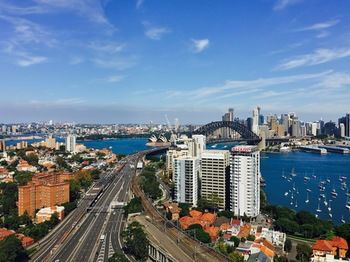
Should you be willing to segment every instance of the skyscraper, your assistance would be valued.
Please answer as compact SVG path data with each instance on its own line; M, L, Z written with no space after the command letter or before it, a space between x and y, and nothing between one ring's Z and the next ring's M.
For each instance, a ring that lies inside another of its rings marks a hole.
M259 114L260 108L258 107L253 110L252 121L252 127L251 131L258 135L259 135Z
M173 180L175 184L174 187L174 199L179 203L187 203L197 207L198 195L198 182L200 175L200 158L196 157L184 156L185 157L180 157L173 160L174 161Z
M68 135L66 138L66 142L65 144L67 153L68 152L75 152L76 144L76 139L75 135Z
M232 211L237 215L243 216L245 214L250 217L254 217L258 215L260 210L260 154L256 146L237 146L232 149L231 155L230 184L230 210Z
M347 115L343 117L338 120L338 121L339 127L342 122L344 124L345 134L346 137L350 137L350 114L348 113L349 114L345 114Z
M226 205L229 199L225 199L229 194L229 188L226 187L229 181L230 152L227 150L205 150L202 155L201 164L201 196L207 198L213 197L217 197L219 201L218 205L220 209L226 209Z

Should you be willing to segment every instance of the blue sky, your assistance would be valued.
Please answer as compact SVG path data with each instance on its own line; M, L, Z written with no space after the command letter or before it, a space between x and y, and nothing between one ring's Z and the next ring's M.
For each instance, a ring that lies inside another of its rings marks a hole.
M254 106L260 105L264 114L295 112L305 121L319 119L334 120L349 111L350 91L350 1L344 0L173 0L0 0L0 90L0 122L35 121L47 120L110 123L165 122L165 113L172 122L175 117L182 123L203 123L220 118L222 113L229 107L234 107L238 117L247 117Z

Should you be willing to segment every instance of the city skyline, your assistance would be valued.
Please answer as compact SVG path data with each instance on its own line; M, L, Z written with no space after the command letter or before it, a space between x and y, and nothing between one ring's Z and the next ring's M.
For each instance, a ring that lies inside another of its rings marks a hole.
M150 121L164 123L165 113L171 119L178 118L181 123L201 124L217 119L230 107L236 108L235 114L241 118L249 116L255 106L260 105L264 115L294 112L304 121L323 119L336 121L348 111L350 73L347 68L350 54L349 43L349 4L345 1L332 2L323 0L261 0L252 2L240 1L223 1L219 4L209 1L178 1L170 2L151 0L120 1L56 0L35 0L31 1L3 1L0 5L0 24L2 28L0 46L2 81L1 85L2 95L0 99L1 121L5 123L39 121L73 121L81 123L146 123Z

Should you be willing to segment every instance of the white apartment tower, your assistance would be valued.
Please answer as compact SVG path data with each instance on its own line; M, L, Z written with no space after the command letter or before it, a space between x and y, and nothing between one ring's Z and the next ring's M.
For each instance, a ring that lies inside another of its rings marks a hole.
M174 191L174 196L175 194L174 200L180 203L187 203L193 206L197 206L198 196L198 182L200 175L200 159L196 157L184 156L172 160L174 161L173 180L175 184Z
M253 132L258 135L259 135L259 113L260 109L258 107L253 110L252 121L252 132Z
M66 151L69 152L75 152L76 144L76 136L74 135L68 135L66 138L66 144L65 142Z
M259 214L260 210L260 153L256 146L237 146L232 149L231 155L230 194L230 210L232 211L237 215L243 216L245 214L250 217L255 217Z
M219 209L226 209L226 196L229 194L226 184L228 181L229 176L230 156L230 152L227 150L206 150L202 153L201 170L201 196L209 199L211 195L218 197L220 201L219 205Z
M201 157L201 155L206 148L206 136L202 135L193 135L192 137L193 143L192 156L197 157Z

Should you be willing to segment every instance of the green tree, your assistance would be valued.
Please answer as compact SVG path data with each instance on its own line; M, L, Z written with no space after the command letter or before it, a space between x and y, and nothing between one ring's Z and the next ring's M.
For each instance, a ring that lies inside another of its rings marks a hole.
M124 213L127 217L128 214L141 212L143 209L140 197L134 197L134 198L130 200L130 201L127 205L123 207L124 211Z
M231 261L238 262L244 262L244 257L237 252L233 252L228 255L231 260Z
M146 233L144 232L142 227L138 222L134 221L123 231L122 235L124 239L125 246L128 253L133 255L138 261L146 261L148 257L148 248L149 242L147 238Z
M303 262L310 261L310 256L311 258L312 251L311 247L307 244L302 243L298 243L296 247L297 252L296 259L299 261Z
M108 259L108 262L129 262L129 261L126 256L122 253L121 252L117 252L113 254L113 256Z
M232 236L230 239L230 241L234 242L234 246L235 248L239 246L240 242L240 239L235 236Z
M179 203L179 207L181 208L180 217L187 216L189 215L189 207L190 207L188 203Z
M17 182L20 186L25 185L30 181L32 180L32 176L33 176L31 172L23 171L15 171L14 177Z
M200 226L202 225L194 224L190 226L189 226L187 230L188 231L189 231L191 235L201 242L204 243L211 243L211 239L209 234L203 230L204 229Z
M49 228L53 229L51 228L54 228L60 221L60 220L57 212L53 212L55 213L53 214L52 215L49 221L48 220Z
M255 236L253 235L248 235L247 240L250 241L254 241L255 240Z
M29 257L22 245L20 241L13 235L11 235L0 242L0 262L10 262L14 261L15 262L28 261Z
M290 239L286 239L284 247L284 251L289 253L290 251L291 253L292 247L292 241Z
M275 256L274 258L274 262L288 262L288 260L286 256Z

